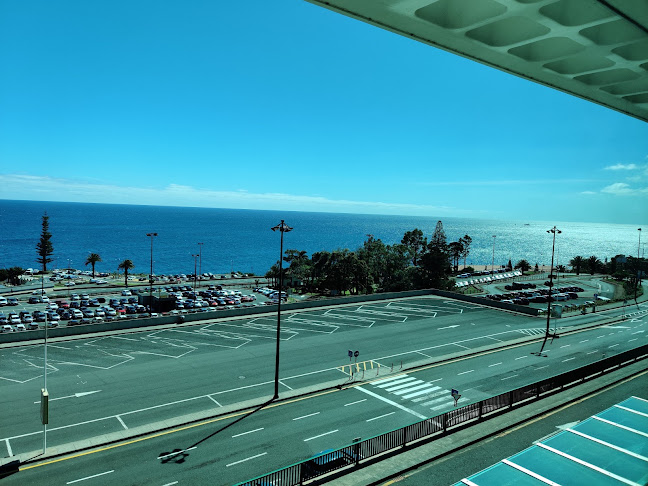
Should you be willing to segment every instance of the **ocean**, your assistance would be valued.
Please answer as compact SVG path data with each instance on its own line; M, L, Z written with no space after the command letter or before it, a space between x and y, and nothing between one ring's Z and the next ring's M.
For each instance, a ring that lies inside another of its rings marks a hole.
M271 231L283 218L294 230L284 234L284 249L305 250L310 256L313 252L346 248L356 250L370 234L388 244L399 243L406 231L418 228L430 237L439 218L427 217L202 208L53 202L0 200L0 268L13 267L38 268L36 250L41 230L41 216L47 211L54 250L53 261L47 269L64 268L91 269L84 265L89 253L98 253L103 260L96 265L96 271L114 273L123 259L130 259L136 264L131 273L148 274L150 266L150 238L145 235L154 231L159 234L154 240L154 274L194 273L194 254L201 252L198 243L202 243L202 271L216 273L239 271L263 275L279 258L280 233ZM473 239L467 265L490 265L495 242L495 266L526 259L532 264L550 265L552 241L548 230L555 225L563 232L556 237L556 264L567 264L572 257L596 255L602 260L621 254L638 254L638 225L566 222L511 221L443 217L442 221L449 243L467 234Z

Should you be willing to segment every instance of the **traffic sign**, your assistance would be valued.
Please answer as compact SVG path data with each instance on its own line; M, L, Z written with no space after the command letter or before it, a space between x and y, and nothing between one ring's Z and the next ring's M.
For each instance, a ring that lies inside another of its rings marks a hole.
M357 358L359 356L359 352L357 349L354 353L354 356Z
M351 357L353 356L353 352L352 350L348 350L348 356Z

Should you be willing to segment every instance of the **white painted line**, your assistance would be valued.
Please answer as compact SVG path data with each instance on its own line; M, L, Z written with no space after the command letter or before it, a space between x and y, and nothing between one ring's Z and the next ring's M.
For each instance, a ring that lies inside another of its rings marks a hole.
M118 339L132 341L140 341L137 339L129 338L116 336L112 336L113 339Z
M366 422L368 422L382 418L396 413L397 412L392 412L379 416L369 419L366 420Z
M206 396L214 402L214 403L220 407L222 407L222 406L219 402L209 395Z
M13 456L13 454L12 449L10 444L9 439L5 439L7 451L8 451L8 455L9 457Z
M290 390L293 390L293 388L292 388L281 381L279 381L280 384L284 386Z
M618 343L613 345L607 346L610 348L618 346L619 344Z
M516 374L516 375L509 376L501 379L501 381L506 380L517 377L518 376L520 376Z
M114 470L110 470L105 472L94 475L79 479L67 482L66 484L71 484L89 479L97 477L108 474L114 472Z
M173 456L179 455L185 452L196 449L197 447L193 446L195 447L193 447L183 450L178 451L163 455L164 456L160 456L156 459L162 459Z
M377 380L372 383L373 384L384 383L396 380L401 379L407 375L400 374L400 375L394 377L390 377Z
M578 343L581 343L587 342L590 340L588 339L584 340L583 340Z
M61 349L68 350L72 350L72 348L71 348L49 344L49 348L50 347Z
M502 364L502 362L498 362L500 363L496 363L494 364L488 366L491 367L497 366Z
M249 431L237 434L232 436L232 438L234 438L252 433L262 430L264 430L264 428L259 428L257 429L256 429Z
M264 452L247 458L233 463L227 464L226 467L229 467L255 458L260 457L267 454L267 452Z
M538 370L543 369L549 367L549 365L545 365L545 366L537 368L535 369Z
M600 335L602 336L597 336L597 339L605 337L606 336Z
M570 347L572 345L567 344L567 345L560 346L560 348Z
M468 370L470 371L466 371L464 372L458 373L458 376L461 375L470 373L476 371L474 370Z
M437 330L441 330L453 328L459 327L459 325L451 325L449 326L444 327L440 328L437 328Z
M421 419L426 419L429 418L397 403L387 399L381 396L363 388L360 386L353 388L376 398L384 402L392 405L400 409L412 414L417 417Z
M308 441L321 437L335 433L339 431L337 428L336 430L330 431L316 436L305 439L304 440L305 442Z
M427 391L433 391L439 389L439 387L432 385L428 383L424 383L424 384L412 387L404 390L400 390L396 392L393 393L396 395L404 395L416 391L424 389Z
M115 417L121 424L124 428L124 429L128 430L128 428L121 418L120 416L115 416Z
M435 394L438 395L444 395L440 397L420 404L422 406L428 406L436 403L443 402L447 402L451 400L452 400L452 398L447 390L445 390L441 393Z
M471 348L455 343L450 343L452 344L459 347L466 349L470 349Z
M416 381L409 382L405 384L402 384L389 388L384 389L388 392L392 392L415 385L419 385L425 381L421 380L414 380Z
M528 356L524 355L526 356L521 356L514 359L516 360L528 358Z
M294 421L309 417L314 416L320 414L320 412L316 412L311 414L310 414L303 416L302 416L295 418L291 419Z
M569 358L562 361L563 362L565 362L570 361L575 359L575 357L571 357L573 358Z
M172 486L179 483L177 482L179 481L173 481L175 482L168 483L162 486Z
M348 403L343 406L349 406L366 401L368 399L364 399L360 400Z
M631 339L627 342L631 342L637 340L637 338L632 338L634 339Z
M408 377L406 378L402 378L399 380L389 383L384 383L376 386L379 388L385 388L390 387L394 385L408 382L416 380L416 378L412 377Z
M593 350L595 351L588 352L587 355L596 353L597 352L599 351L597 350Z
M434 387L432 388L427 388L424 390L405 395L401 398L405 399L409 399L418 396L428 394L432 391L438 390L441 388L439 387Z

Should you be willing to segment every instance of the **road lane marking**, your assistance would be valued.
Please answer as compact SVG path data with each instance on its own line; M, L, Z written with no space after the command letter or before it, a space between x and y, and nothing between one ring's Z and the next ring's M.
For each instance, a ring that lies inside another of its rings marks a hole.
M405 395L401 398L405 399L409 399L417 396L422 395L428 394L433 391L439 390L441 388L436 386L432 388L427 388L424 390Z
M405 395L415 391L424 389L427 390L432 391L436 389L439 389L439 387L432 385L428 383L424 383L424 384L416 386L395 392L394 393L394 394L399 396L401 395Z
M304 440L305 442L308 441L321 437L335 433L339 431L339 429L335 429L337 430L330 431L316 436L305 439Z
M280 384L284 386L290 390L293 390L293 388L292 388L281 381L279 381Z
M583 340L578 343L581 343L587 342L590 340L588 339L584 340Z
M521 356L514 359L517 360L527 358L529 357L525 355L526 356Z
M449 326L444 327L440 328L437 328L437 330L451 329L452 328L461 327L458 325L451 325Z
M572 345L568 344L566 345L560 346L560 348L570 347Z
M500 363L496 363L494 364L488 366L491 367L497 366L502 364L502 362L498 362Z
M506 380L520 376L516 374L516 375L509 376L501 379L502 381L504 380Z
M615 347L619 345L618 343L610 346L608 347L610 348Z
M260 457L267 454L267 452L264 452L247 458L230 464L227 464L226 467L228 467L245 462L252 459Z
M597 350L593 350L595 351L588 352L587 355L596 353L597 352L599 351Z
M465 349L471 349L471 348L455 343L451 343L454 345Z
M379 385L375 385L379 388L385 388L390 387L397 384L400 384L417 380L417 378L411 377L405 377L407 378L402 378L396 381L389 383L383 383Z
M206 396L214 402L214 403L220 407L222 407L222 406L219 402L209 395Z
M380 383L384 383L401 379L407 375L405 375L401 374L393 377L384 378L373 381L374 386L375 385Z
M124 422L121 418L121 417L117 415L115 417L121 424L124 428L124 429L128 430L128 428Z
M363 402L367 400L368 399L363 399L361 400L360 400L348 403L344 405L345 407L348 406L355 405L355 404Z
M320 412L317 412L313 413L306 415L291 419L294 421L309 417L314 416L320 414Z
M397 412L389 412L391 413L384 414L380 416L374 417L370 419L367 419L366 422L368 422L382 418L396 413Z
M108 471L90 476L67 482L66 484L71 484L89 479L112 473L115 470L111 470L109 471Z
M597 339L605 337L606 336L600 335L602 336L597 336Z
M460 375L467 374L475 371L473 370L468 370L470 371L466 371L464 372L458 373L458 377Z
M566 359L561 362L565 362L570 361L575 359L575 357L571 357L571 358Z
M157 457L157 459L162 459L173 456L179 455L184 453L185 452L196 449L198 447L194 446L187 449L181 450L167 454Z
M177 482L179 481L173 481L175 482L168 483L162 486L172 486L179 483Z
M259 428L257 429L251 430L246 432L240 433L232 436L232 438L234 438L252 433L259 431L264 430L264 428Z
M412 381L405 384L402 384L389 388L384 389L388 392L394 392L401 389L411 387L409 386L419 385L425 382L422 380L414 380L416 381Z
M383 397L370 391L365 389L360 386L356 386L355 389L374 397L384 402L394 406L402 410L412 414L421 419L426 419L429 418L397 403Z
M631 342L637 340L637 338L632 338L634 339L631 339L627 342Z
M547 365L540 367L536 368L536 370L544 369L545 368L549 367L549 365Z

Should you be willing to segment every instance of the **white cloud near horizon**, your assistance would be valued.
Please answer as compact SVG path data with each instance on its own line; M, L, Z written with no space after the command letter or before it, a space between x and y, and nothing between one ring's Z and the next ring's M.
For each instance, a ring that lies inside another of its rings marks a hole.
M604 170L610 170L614 171L623 170L635 170L639 168L636 164L632 163L633 164L619 164L621 163L605 167Z
M617 195L621 196L644 195L648 195L648 187L641 188L637 189L633 188L627 183L618 182L607 186L600 190L603 193Z
M42 176L19 174L0 174L0 185L3 189L0 199L28 199L67 202L80 202L122 204L227 208L238 209L259 209L328 212L353 212L375 214L391 214L463 216L477 213L480 211L471 211L445 206L438 206L370 201L335 200L319 196L310 196L280 193L250 193L245 190L233 191L217 191L176 184L170 184L161 189L126 186L121 186Z

